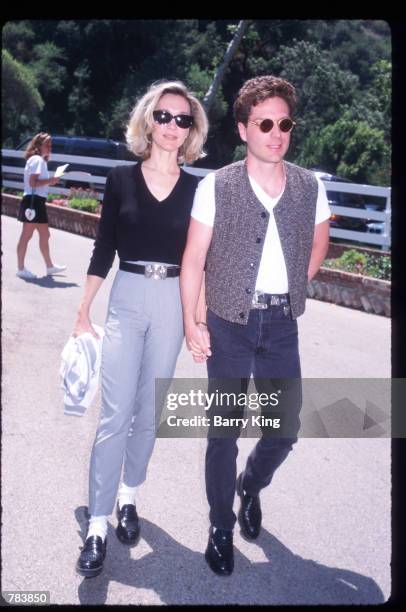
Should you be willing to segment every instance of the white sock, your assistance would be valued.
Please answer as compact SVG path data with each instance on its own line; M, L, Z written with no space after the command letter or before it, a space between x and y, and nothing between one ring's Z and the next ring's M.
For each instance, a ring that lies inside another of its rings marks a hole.
M107 534L107 516L99 515L101 516L91 516L89 522L89 528L86 540L90 536L100 536L104 542Z
M130 504L135 505L136 497L136 493L137 487L131 487L127 486L124 482L122 482L119 489L118 498L119 507L121 511L122 505Z

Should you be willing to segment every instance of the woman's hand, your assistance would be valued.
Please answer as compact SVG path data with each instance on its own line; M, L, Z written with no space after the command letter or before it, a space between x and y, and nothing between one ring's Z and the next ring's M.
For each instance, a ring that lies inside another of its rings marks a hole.
M49 180L49 185L55 185L59 182L60 178L58 177L53 177L47 180Z
M91 333L95 338L99 339L98 335L94 329L91 323L88 312L83 312L79 310L73 331L72 333L73 337L76 337L87 332Z
M104 279L94 275L87 275L83 299L80 303L76 320L72 335L76 337L81 334L88 332L92 334L95 338L99 338L90 321L89 314L93 300L99 289Z
M207 358L211 356L210 341L210 337L209 332L205 323L199 322L188 326L185 330L186 342L187 349L192 353L193 358L196 363L201 363L207 360Z

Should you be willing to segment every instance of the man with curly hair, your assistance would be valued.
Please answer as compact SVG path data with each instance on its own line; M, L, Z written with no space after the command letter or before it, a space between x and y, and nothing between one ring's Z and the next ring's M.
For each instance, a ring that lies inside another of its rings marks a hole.
M236 490L241 502L238 518L243 536L252 541L259 536L262 516L259 494L271 482L273 475L296 441L300 426L301 390L297 319L304 311L308 281L316 274L327 252L330 212L324 186L314 173L284 160L295 123L292 118L296 103L295 87L286 80L269 75L250 79L241 88L234 105L234 112L240 137L247 144L247 158L207 175L199 184L192 209L186 249L182 260L181 288L187 346L197 362L207 361L209 390L216 398L222 395L215 391L238 392L247 390L247 382L252 373L258 391L281 398L276 409L269 406L262 408L262 417L271 413L282 423L278 431L261 425L261 436L248 458L245 469L236 479L237 440L240 432L242 407L213 402L207 414L211 417L206 456L206 489L210 510L210 532L205 558L210 568L219 575L231 575L234 566L233 547L233 528L237 519L232 509ZM198 299L204 268L207 310ZM219 420L224 422L224 428L214 427Z

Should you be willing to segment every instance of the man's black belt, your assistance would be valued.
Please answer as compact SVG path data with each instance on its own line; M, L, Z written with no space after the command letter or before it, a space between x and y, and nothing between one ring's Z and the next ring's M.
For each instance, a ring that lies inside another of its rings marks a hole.
M180 266L170 266L163 264L150 263L145 265L126 262L120 262L119 267L120 270L143 275L148 278L157 279L164 279L168 277L176 277L180 275Z

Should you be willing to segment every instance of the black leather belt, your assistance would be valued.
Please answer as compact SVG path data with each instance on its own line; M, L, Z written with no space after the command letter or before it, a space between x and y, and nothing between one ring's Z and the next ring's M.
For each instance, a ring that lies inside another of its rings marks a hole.
M164 279L168 277L176 277L180 275L180 266L168 266L164 264L160 264L152 263L143 265L139 264L124 262L120 262L119 269L125 271L138 274L141 274L148 278L157 279Z
M290 304L289 294L269 294L256 291L252 300L252 308L265 309L272 306L289 306Z

